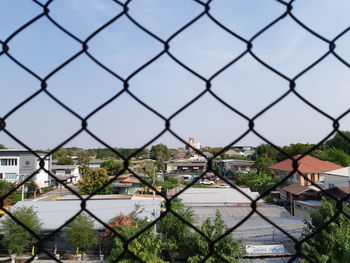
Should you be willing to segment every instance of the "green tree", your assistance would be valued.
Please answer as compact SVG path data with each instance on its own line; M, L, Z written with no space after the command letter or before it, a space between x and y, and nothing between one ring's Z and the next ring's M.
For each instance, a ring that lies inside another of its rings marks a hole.
M0 197L2 197L9 193L15 186L14 184L3 180L0 180Z
M262 155L257 157L254 162L254 168L256 168L258 173L262 173L270 175L274 174L273 173L273 172L270 168L269 170L269 166L270 166L277 162L275 160L270 158L269 155L265 154Z
M109 176L114 176L118 174L124 168L123 163L112 160L109 160L105 162L101 165L101 167L106 169L108 173Z
M343 166L349 166L350 164L350 156L343 151L343 150L332 147L331 148L327 147L324 147L324 149L318 151L314 154L312 155L315 157L325 161L329 161L337 164Z
M159 233L162 240L163 248L162 255L166 261L172 261L181 254L181 257L186 259L193 254L192 245L194 237L194 233L191 231L189 226L185 223L181 221L172 213L168 212L165 217L161 219L157 226L157 230ZM176 198L171 201L171 210L175 211L179 215L189 223L195 223L195 218L194 213L192 209L184 206L180 198Z
M343 150L345 153L350 155L350 141L349 143L350 137L350 131L342 131L342 134L349 140L347 140L341 136L339 132L335 134L335 136L326 142L326 145L330 147L333 147L337 149Z
M85 151L81 151L77 153L78 161L80 165L87 165L89 163L90 159L88 153Z
M64 230L64 232L67 236L70 243L72 245L76 248L77 254L80 251L84 252L99 243L99 238L98 231L94 227L94 223L93 219L89 216L85 214L80 214L70 223L67 226Z
M109 181L108 176L107 170L104 168L99 168L95 169L89 169L85 171L82 180L79 181L78 184L79 193L82 194L89 195L93 193L99 189L103 186ZM113 186L109 185L99 191L97 194L111 194L112 192L112 187Z
M166 263L160 257L160 253L162 248L162 244L159 236L156 235L154 229L152 228L145 232L140 235L129 243L128 250L133 253L126 252L122 258L118 260L118 262L125 263L134 263L139 262L131 255L135 255L144 262L149 263ZM129 239L134 236L140 231L148 225L147 221L134 218L131 224L125 225L120 226L118 233L122 235L124 238ZM112 243L112 248L110 256L107 260L110 262L115 262L124 252L124 244L122 240L117 236Z
M0 149L6 149L6 147L2 144L0 144Z
M169 160L171 157L171 153L167 146L163 144L152 145L150 152L150 158L156 160L162 161L163 162Z
M250 182L250 185L249 185L252 189L253 191L257 191L260 193L262 193L266 191L271 187L279 182L281 180L278 178L273 178L272 176L262 172L258 172Z
M74 161L71 157L65 156L61 157L60 156L57 160L57 164L60 165L74 165Z
M2 228L4 235L3 242L8 249L10 253L17 254L21 254L30 249L33 245L37 243L37 239L35 239L31 233L18 224L10 217L6 216L4 220L2 220ZM40 235L42 231L41 226L42 224L39 219L36 212L33 208L34 207L26 206L24 207L16 208L11 211L12 215L13 215L35 233L38 235Z
M221 239L215 243L214 248L215 252L221 256L225 261L213 253L205 262L211 263L236 262L242 257L242 253L240 248L241 244L237 241L233 239L232 235L230 234ZM216 215L213 221L209 218L204 221L201 227L201 231L211 240L215 240L222 236L228 229L228 228L224 222L219 211L216 211ZM205 256L210 253L209 245L206 239L200 234L196 233L197 236L196 243L191 246L197 250L197 254L189 258L188 263L194 263L201 262Z
M350 220L344 214L340 214L337 218L324 229L317 234L302 245L302 252L313 260L313 262L326 263L338 263L349 262L350 256ZM337 209L334 201L329 201L323 198L321 208L317 211L311 213L311 221L305 221L306 226L303 232L302 238L307 236L316 231L329 221L332 216L337 212ZM348 205L344 205L343 210L346 214L350 214L350 210ZM310 262L306 259L302 259L303 263Z

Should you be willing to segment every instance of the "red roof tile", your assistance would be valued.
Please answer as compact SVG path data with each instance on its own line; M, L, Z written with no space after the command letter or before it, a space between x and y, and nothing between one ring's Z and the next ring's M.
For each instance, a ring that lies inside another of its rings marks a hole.
M307 155L297 161L298 165L298 170L302 173L319 173L327 171L338 169L343 167L327 161L326 162L308 155ZM293 163L291 159L287 159L268 167L274 170L279 170L291 172L293 171ZM297 159L302 155L297 155L293 157L293 159Z

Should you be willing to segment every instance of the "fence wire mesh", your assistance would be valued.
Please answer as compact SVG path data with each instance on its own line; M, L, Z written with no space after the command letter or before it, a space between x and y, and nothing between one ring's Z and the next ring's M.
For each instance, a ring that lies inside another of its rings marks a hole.
M310 184L322 191L323 189L300 172L297 161L316 149L337 132L346 140L350 141L339 129L341 120L348 115L350 108L338 117L334 118L301 95L296 89L298 79L331 55L346 67L350 67L349 63L336 52L336 42L349 31L350 26L332 39L328 39L303 23L293 12L294 0L288 2L280 0L276 0L274 4L284 6L284 11L250 38L246 38L230 29L211 13L211 5L215 0L204 1L196 0L192 1L202 8L201 12L166 39L160 37L137 21L130 13L130 3L137 1L129 0L125 2L114 0L110 0L116 5L122 8L115 16L84 39L78 37L63 26L51 16L51 7L55 0L50 0L45 3L37 0L33 0L32 4L42 8L41 13L30 19L7 37L0 40L2 47L0 54L0 59L6 57L19 67L24 70L40 83L40 88L13 108L0 118L0 130L34 155L40 160L40 168L29 176L14 189L0 198L1 204L1 209L17 223L29 232L37 239L39 249L28 261L34 260L35 256L40 253L46 253L53 261L60 262L53 253L44 247L44 245L84 211L124 242L124 252L118 257L117 262L127 255L133 257L136 261L143 262L139 257L129 250L128 245L138 237L153 227L165 216L170 213L204 237L208 242L210 250L204 257L201 262L205 262L211 255L215 255L225 262L229 262L215 251L215 244L224 237L231 234L254 214L257 214L293 241L295 245L296 254L275 257L287 257L289 262L302 258L315 262L313 258L303 253L302 244L308 241L326 228L342 214L349 217L343 210L343 204L349 196L339 199L326 192L324 194L337 202L338 212L321 227L309 235L299 240L258 211L257 206L258 201L267 196L271 191L276 189L289 179L295 172L299 172ZM251 212L242 220L223 235L214 240L210 239L196 226L188 222L172 209L171 201L185 191L203 177L208 172L212 172L251 201ZM126 171L129 172L154 191L164 198L166 210L161 216L131 238L127 239L93 213L87 209L87 203L95 194L108 185ZM262 140L293 161L293 171L281 181L260 195L257 199L253 199L226 178L212 169L214 159L252 132ZM78 136L83 132L87 133L100 143L109 149L124 162L123 170L99 190L85 198L50 171L45 168L45 159ZM28 182L42 169L81 200L81 209L71 218L60 227L46 236L39 236L14 216L9 210L4 207L4 200ZM157 189L129 167L129 160L161 137L168 132L191 149L207 159L207 168L203 174L175 195L170 198ZM303 102L333 123L333 130L317 144L307 152L295 159L256 130L256 120L292 93ZM205 95L210 95L229 110L239 115L248 125L246 131L211 158L205 157L201 151L188 144L186 140L180 136L172 129L171 124L173 119ZM127 94L137 102L164 122L164 129L127 158L87 128L90 118L123 95ZM249 117L241 111L224 101L212 88L213 80L243 58L249 56L289 85L289 89L253 117ZM39 95L46 95L81 122L81 128L68 138L63 141L43 157L9 131L7 127L8 120L21 108ZM48 90L48 80L83 54L87 56L96 65L111 75L123 85L123 89L85 116L79 114ZM205 89L199 94L169 117L166 117L146 103L134 92L130 88L130 81L156 61L165 56L167 56L197 79L201 81ZM328 45L328 50L292 78L289 77L259 57L254 51L254 41L270 29L278 24L286 18L290 18L307 33ZM240 41L246 45L245 50L209 77L205 77L177 58L172 51L172 41L203 18L207 18L224 31L230 37ZM89 51L91 41L103 31L123 17L154 40L154 42L162 45L162 50L127 76L123 77L104 64ZM42 20L53 25L67 36L81 46L80 50L70 57L44 77L40 76L32 69L11 53L11 42L25 30ZM247 254L244 258L254 258ZM273 256L258 256L261 258Z

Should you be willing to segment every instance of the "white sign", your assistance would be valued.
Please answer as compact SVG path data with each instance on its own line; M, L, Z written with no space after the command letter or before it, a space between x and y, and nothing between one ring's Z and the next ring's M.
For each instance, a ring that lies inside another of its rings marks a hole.
M246 248L246 252L249 254L284 254L284 246L282 245L247 245Z

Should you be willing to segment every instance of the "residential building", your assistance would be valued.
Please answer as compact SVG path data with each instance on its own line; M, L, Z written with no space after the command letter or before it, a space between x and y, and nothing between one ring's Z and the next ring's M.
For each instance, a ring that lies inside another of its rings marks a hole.
M299 184L291 184L287 186L280 189L280 196L282 200L283 204L284 207L294 215L295 214L294 207L294 202L299 200L303 201L310 200L319 200L320 198L318 194L320 191L320 189L314 186L303 186Z
M343 167L328 161L323 161L308 155L307 155L297 161L297 167L298 171L294 173L293 162L290 158L270 166L269 168L275 171L275 176L278 176L282 178L289 176L288 182L292 183L296 183L302 186L307 186L311 185L310 181L317 183L321 181L321 175L326 172L331 171L337 169L343 168ZM293 157L295 160L301 157L301 154ZM304 176L305 177L309 180L305 180ZM292 174L290 177L291 172Z
M336 186L341 187L349 187L349 185L350 167L343 167L345 168L341 168L334 170L328 171L321 174L320 181L323 182L323 187L326 188L331 188Z
M89 161L87 166L90 168L101 168L101 165L105 162L107 161L105 160L97 159L93 159Z
M253 161L234 159L229 159L225 160L214 160L213 165L218 167L222 171L223 175L232 176L236 173L246 173L250 171L252 172L256 172L256 170L254 167L254 163Z
M200 174L204 173L207 167L207 162L201 161L178 160L177 160L171 161L165 162L166 169L165 167L165 169L167 173L171 173L179 175L188 174Z
M81 176L80 174L79 165L52 165L52 174L56 176L56 178L57 178L67 184L73 184L79 181ZM52 177L51 180L51 184L56 186L60 183L57 181Z
M14 183L18 183L38 171L35 175L32 176L32 180L37 184L40 189L49 185L49 174L42 169L40 169L40 159L37 157L44 158L44 169L51 171L51 155L48 155L49 151L36 150L32 150L35 154L25 149L0 149L0 180L5 180Z

